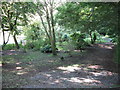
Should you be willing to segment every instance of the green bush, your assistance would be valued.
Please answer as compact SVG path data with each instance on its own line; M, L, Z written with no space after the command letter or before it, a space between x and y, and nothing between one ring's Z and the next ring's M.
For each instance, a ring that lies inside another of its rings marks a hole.
M46 53L51 53L52 52L51 45L45 45L41 50L41 52Z
M47 44L49 45L45 45L42 49L41 47L41 52L46 53L52 53L52 50L51 45ZM55 49L58 50L58 48Z
M26 47L21 44L19 44L20 48L23 48Z
M63 34L62 41L68 41L69 39L68 35L66 33L64 36Z
M4 48L2 49L5 50L9 50L16 49L16 48L15 44L6 44ZM24 48L25 47L21 44L19 44L20 48Z
M86 43L84 39L87 38L85 36L87 35L80 33L82 34L76 33L72 34L71 36L73 44L76 46L76 49L80 49L84 48L88 45L89 45L87 42Z
M42 40L35 40L33 41L28 41L25 46L26 50L27 49L40 50L40 47L41 49L44 44L44 41Z
M84 40L89 46L91 43L91 39L89 38L85 38Z
M4 50L8 50L15 49L16 48L14 44L8 44L2 49Z
M25 46L26 49L33 49L34 47L34 46L33 42L27 42Z
M111 42L116 43L117 42L117 38L112 38Z
M51 44L48 42L50 42L49 39L45 38L45 40L43 42L43 46Z
M25 37L26 43L25 48L27 49L40 50L41 47L42 49L42 45L43 47L45 43L46 45L46 41L44 37L44 33L39 26L41 24L38 22L34 22L29 25L24 27L23 30L24 28L24 33L26 37L26 39Z

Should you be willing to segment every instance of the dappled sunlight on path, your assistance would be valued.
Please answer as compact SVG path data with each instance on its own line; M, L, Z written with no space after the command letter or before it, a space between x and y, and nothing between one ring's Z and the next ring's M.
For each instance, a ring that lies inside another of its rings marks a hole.
M112 59L113 59L114 55L113 54L113 49L112 45L100 44L86 48L85 52L84 54L79 51L75 51L74 50L75 54L73 53L72 57L69 57L64 55L64 61L60 61L60 57L61 56L63 56L63 54L67 54L68 53L60 52L58 53L59 55L55 57L48 55L50 56L45 56L49 54L40 54L44 57L39 57L39 52L37 52L37 56L35 52L31 52L32 54L31 58L29 55L31 54L28 54L28 58L27 56L22 62L20 58L17 62L15 58L11 57L11 55L10 54L6 52L6 53L9 57L8 56L9 62L8 61L6 65L3 65L4 71L7 72L3 74L9 73L7 71L12 75L11 73L15 74L15 75L17 79L20 77L24 77L24 78L26 82L21 85L20 83L20 87L23 88L107 88L111 87L117 83L118 79L117 68ZM16 57L15 53L13 49L10 53L13 53L14 57ZM5 80L5 82L4 86L6 85L8 80ZM60 63L55 66L54 63ZM109 48L107 48L107 46L111 47L111 49ZM20 54L21 52L16 53L16 54ZM15 77L11 76L11 78L13 78ZM10 86L10 85L8 82L8 86ZM27 55L27 54L28 53L24 54ZM30 75L31 73L31 77Z
M116 83L117 79L117 73L115 73L105 70L98 65L83 65L82 66L77 64L76 66L76 64L72 66L63 67L59 67L55 70L49 71L41 72L33 77L30 78L30 82L31 81L29 85L24 86L22 87L29 88L36 88L37 85L37 88L58 88L56 87L65 88L87 88L94 87L92 88L99 87L106 88L111 86L112 85ZM95 67L97 66L97 68Z

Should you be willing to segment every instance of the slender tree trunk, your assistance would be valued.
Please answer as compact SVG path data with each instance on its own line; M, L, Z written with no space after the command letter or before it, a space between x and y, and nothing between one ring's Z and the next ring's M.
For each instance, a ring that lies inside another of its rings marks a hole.
M94 44L95 44L97 37L95 33L94 32L93 39Z
M52 22L54 22L53 17L53 2L50 1L50 2L47 3L46 1L44 1L45 5L42 5L42 9L45 11L47 23L47 26L45 26L45 22L44 24L43 19L41 14L38 10L38 13L42 22L42 24L49 39L51 46L53 55L57 55L56 50L56 45L55 40L56 42L55 37L54 23ZM48 6L48 3L49 3L50 6ZM48 26L48 31L47 29ZM40 11L40 8L39 9Z
M11 33L9 33L7 41L3 43L2 48L3 49L5 47L9 40L10 34Z
M43 21L43 19L39 11L38 12L39 15L43 26L47 36L50 42L50 37L47 31L47 29Z
M53 12L51 8L50 14L51 12L51 22L52 26L51 24L52 28L52 35L53 41L52 39L53 47L53 55L57 55L56 50L56 40L54 27Z
M16 38L16 31L14 29L15 33L13 34L13 38L17 49L19 49L20 48ZM11 32L13 30L13 26L14 28L17 24L17 21L19 14L17 10L16 17L16 18L14 22L14 25L11 25ZM17 29L16 27L15 29ZM9 22L9 24L10 24L10 23Z
M95 44L94 43L92 35L92 32L90 30L89 34L91 39L91 44Z
M95 33L94 34L92 37L92 32L91 30L89 34L91 39L91 44L95 44L96 40L96 36L97 37Z
M56 50L56 45L55 38L55 34L56 33L52 33L52 37L51 42L52 51L53 55L57 55ZM52 31L54 32L54 30Z
M89 31L89 33L91 40L91 44L94 44L94 41L92 35L92 31ZM88 20L89 21L91 17L92 17L94 13L94 9L95 7L93 5L92 10L91 12L93 12L89 15ZM87 29L89 29L89 27L90 29L91 21L88 25ZM92 19L92 21L93 21L93 20Z
M5 35L4 30L2 30L3 36L3 42L2 49L4 49L5 43Z
M46 16L47 14L46 18L48 25L50 38L51 46L53 55L57 55L56 50L55 38L55 34L53 20L53 14L52 9L50 9L50 13L48 12L48 8L46 7L45 6L46 10ZM51 19L50 17L51 15Z
M17 49L19 49L20 48L16 38L16 35L14 33L13 38Z
M2 30L3 36L3 46L5 43L5 34L4 30Z
M8 42L9 41L10 33L9 33L7 41L5 41L5 33L4 28L4 24L2 24L2 29L3 37L3 41L2 50Z

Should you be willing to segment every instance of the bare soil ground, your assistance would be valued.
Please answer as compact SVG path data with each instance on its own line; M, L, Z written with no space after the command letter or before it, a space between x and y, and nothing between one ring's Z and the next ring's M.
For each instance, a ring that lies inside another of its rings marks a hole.
M2 52L6 55L3 55L3 59L7 59L5 58L8 57L13 54L17 55L15 57L14 55L14 60L12 58L12 63L8 63L5 65L3 65L3 86L4 88L8 87L12 87L31 88L112 88L112 86L116 84L118 80L118 75L117 73L118 69L117 64L114 63L114 52L115 52L113 48L114 45L109 43L110 44L106 43L107 44L98 44L91 47L86 48L86 52L81 54L79 51L75 51L72 53L72 57L69 57L66 53L60 52L59 51L58 56L54 57L49 55L50 54L40 54L41 57L40 58L36 52L37 56L34 55L35 52L32 53L35 58L28 57L30 54L25 53L23 54L22 52L18 51L14 52L8 51ZM20 57L21 57L20 54L22 54L22 56L26 56L27 58L27 60L30 59L29 61L25 61L26 59L22 61ZM64 56L64 60L62 62L60 59L61 56ZM32 62L31 58L32 59L34 60ZM17 62L15 62L16 59Z

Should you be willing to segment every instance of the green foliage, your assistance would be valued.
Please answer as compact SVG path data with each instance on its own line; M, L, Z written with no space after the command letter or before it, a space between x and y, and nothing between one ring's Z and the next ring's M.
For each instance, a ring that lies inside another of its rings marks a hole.
M10 31L10 34L13 35L15 44L16 44L17 49L19 49L19 46L17 41L16 36L22 33L21 31L23 31L18 27L24 26L28 24L28 13L30 16L30 13L34 14L35 13L33 7L32 8L33 4L32 2L2 2L1 5L2 21L1 19L2 23L2 31ZM3 36L5 39L4 35ZM5 40L4 41L5 43Z
M50 42L48 38L45 38L43 42L43 46L48 45L50 45Z
M44 44L44 41L40 39L41 40L29 41L27 42L25 46L26 50L27 49L40 50L40 47L41 49Z
M32 10L33 3L31 2L11 2L13 3L6 2L2 2L2 9L1 7L2 11L2 15L3 13L2 20L2 26L3 30L11 31L12 34L17 34L18 36L19 32L17 29L17 26L23 26L27 24L28 22L27 14L30 13L34 13L33 8Z
M13 44L7 44L4 48L4 50L10 50L15 49L15 45Z
M43 48L41 48L41 52L44 53L52 53L52 49L50 44L46 44L48 45L43 46ZM58 50L58 48L55 49Z
M90 34L90 33L95 31L96 29L99 33L103 33L111 35L115 37L117 33L118 21L118 14L117 7L118 9L117 3L87 3L79 2L81 3L77 2L68 2L64 4L57 8L58 12L56 16L58 24L65 27L65 28L72 29L71 31L77 30L81 30L79 31L84 32Z
M2 49L5 50L9 50L16 49L16 48L15 44L6 44L6 46ZM21 44L19 44L20 48L23 48L26 47Z
M91 38L85 38L84 41L90 45L91 43Z
M80 49L85 48L88 44L88 43L84 41L85 37L85 34L81 33L83 34L75 33L71 35L72 41L75 45L76 47L76 49Z
M25 41L26 39L26 43L25 48L27 49L40 50L41 47L42 49L42 46L46 44L46 39L45 41L44 35L42 31L39 26L41 24L38 22L31 22L33 23L29 25L24 27L23 29L24 31L24 35L26 36Z
M41 50L41 52L46 53L51 53L52 52L51 45L45 45Z
M117 37L112 38L112 41L110 42L116 43L117 41Z
M63 34L62 41L68 41L69 39L68 35L66 33L64 36Z
M27 26L23 27L24 33L26 37L26 39L27 41L36 40L40 38L40 34L41 34L39 26L39 22L33 22L33 23Z

